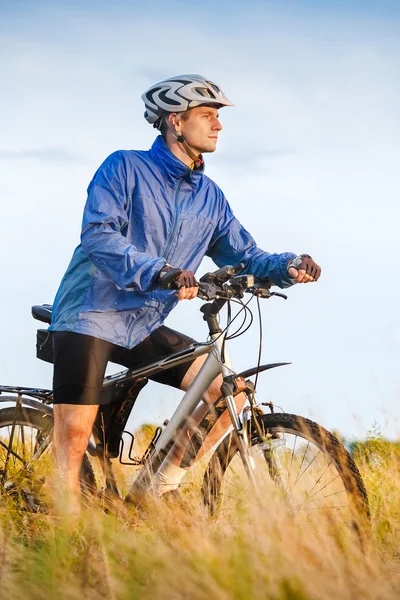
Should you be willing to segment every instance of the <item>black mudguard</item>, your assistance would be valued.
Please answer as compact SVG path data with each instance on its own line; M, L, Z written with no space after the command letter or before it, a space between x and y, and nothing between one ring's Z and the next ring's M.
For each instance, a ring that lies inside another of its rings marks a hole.
M271 363L263 365L261 365L258 367L254 367L241 372L233 376L232 379L243 378L245 379L254 375L258 372L259 373L273 368L293 364L290 362L280 362L278 363Z

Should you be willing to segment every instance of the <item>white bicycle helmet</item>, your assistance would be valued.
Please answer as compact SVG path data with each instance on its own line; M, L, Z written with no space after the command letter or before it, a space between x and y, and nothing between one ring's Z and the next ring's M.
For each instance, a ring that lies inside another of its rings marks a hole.
M156 128L159 129L164 115L173 112L184 112L188 109L203 105L210 105L219 108L225 106L234 106L224 94L219 86L200 75L190 74L184 74L167 79L156 84L150 87L141 97L145 104L146 109L144 115L145 119Z

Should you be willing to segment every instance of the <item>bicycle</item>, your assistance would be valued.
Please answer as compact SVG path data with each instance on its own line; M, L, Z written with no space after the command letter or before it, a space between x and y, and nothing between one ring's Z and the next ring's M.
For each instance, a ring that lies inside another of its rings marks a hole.
M198 426L186 452L195 457L205 437L223 411L228 410L231 422L230 430L214 449L205 470L201 487L202 501L211 515L221 510L236 510L239 492L232 498L231 490L243 490L244 480L248 481L255 496L261 501L270 494L271 485L279 489L295 516L337 515L346 521L369 518L368 498L361 476L351 456L337 438L318 424L300 416L276 412L273 403L258 403L256 397L257 377L264 371L289 364L284 362L260 365L261 335L258 365L240 373L233 371L226 348L227 341L247 330L245 320L237 332L229 336L229 328L242 311L245 317L250 310L247 304L256 297L261 327L260 298L287 297L283 293L271 291L271 285L248 274L238 274L245 266L241 264L234 267L228 266L206 274L200 279L198 296L206 302L200 308L209 331L208 341L194 344L188 348L136 369L127 370L105 377L101 394L101 403L93 429L93 440L89 442L81 470L81 486L86 492L95 493L97 489L91 458L100 460L107 493L120 499L119 487L113 468L112 460L141 467L133 486L125 498L125 502L136 502L151 491L154 474L172 447L176 434L184 427L203 395L217 375L222 374L221 394L212 411ZM46 470L41 471L40 465L50 448L52 432L52 391L47 389L0 386L0 402L14 404L0 410L0 494L17 497L30 510L40 510L39 490L44 480ZM208 355L201 369L164 428L158 426L146 452L139 458L132 455L134 437L125 427L139 393L151 375L203 355ZM51 362L51 340L49 331L38 329L38 357ZM48 324L51 320L51 305L32 306L32 317ZM246 403L239 415L236 410L235 397L240 391L246 395ZM218 322L220 310L228 304L227 326L223 330ZM124 434L131 437L127 461L124 457ZM239 303L240 311L232 317L232 303ZM250 294L250 301L243 303L244 293Z

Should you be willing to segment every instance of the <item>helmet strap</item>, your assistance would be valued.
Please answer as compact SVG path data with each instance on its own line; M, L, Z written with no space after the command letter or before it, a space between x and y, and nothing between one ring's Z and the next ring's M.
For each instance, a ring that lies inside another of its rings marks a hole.
M175 135L178 142L182 146L184 151L189 157L193 162L195 169L199 169L204 163L203 159L201 155L196 155L192 149L187 143L184 137L181 133L176 130L175 120L180 117L182 113L178 113L174 120L175 127L172 126L167 118L167 123L169 128L173 133Z
M193 162L194 164L194 168L198 169L199 168L203 165L203 159L201 153L200 155L196 155L187 143L183 136L181 135L177 135L177 140L183 147L186 153Z

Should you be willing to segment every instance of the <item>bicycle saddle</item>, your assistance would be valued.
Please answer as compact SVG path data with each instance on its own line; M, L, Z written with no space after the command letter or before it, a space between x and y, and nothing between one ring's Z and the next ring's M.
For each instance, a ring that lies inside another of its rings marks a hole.
M51 323L52 309L52 305L46 304L42 304L44 305L37 305L33 306L31 310L32 314L33 317L38 320L49 324Z

